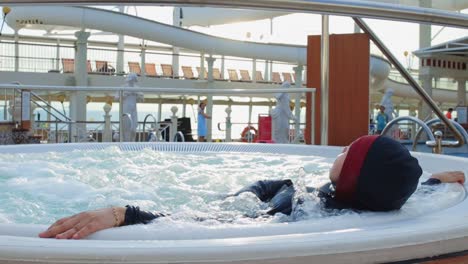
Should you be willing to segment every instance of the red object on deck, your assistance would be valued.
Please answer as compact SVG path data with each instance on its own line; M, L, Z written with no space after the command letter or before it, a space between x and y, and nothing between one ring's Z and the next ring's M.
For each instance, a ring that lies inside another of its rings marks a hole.
M271 133L272 127L272 119L270 115L260 114L259 113L258 120L258 128L259 126L258 132L258 136L256 142L259 143L275 143L273 142Z

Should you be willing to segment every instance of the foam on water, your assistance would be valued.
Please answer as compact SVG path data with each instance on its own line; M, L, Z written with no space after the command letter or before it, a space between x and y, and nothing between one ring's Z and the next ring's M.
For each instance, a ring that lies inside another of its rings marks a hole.
M163 230L157 237L174 236L175 231L194 226L200 227L198 236L210 236L206 229L212 229L229 227L247 232L253 228L258 228L267 224L280 224L294 220L290 217L278 214L273 217L262 217L252 218L246 216L255 216L268 207L251 194L243 194L238 197L222 198L227 194L232 193L249 184L261 179L292 179L300 191L305 185L318 187L328 181L328 170L334 159L319 157L261 153L184 153L158 152L148 149L141 151L122 151L114 146L103 150L93 151L76 151L64 153L16 154L0 154L0 223L50 224L59 218L82 211L109 206L138 205L144 210L157 211L171 213L170 217L157 219L154 225L148 225L144 229ZM352 220L383 221L412 217L449 207L464 199L464 188L457 184L443 184L438 186L420 188L409 200L402 210L388 213L357 213L350 210L332 211L321 210L319 200L309 194L304 194L306 201L303 206L305 213L295 219L309 226L326 226L322 229L332 228L333 223L348 223ZM429 177L429 173L424 173L421 182Z

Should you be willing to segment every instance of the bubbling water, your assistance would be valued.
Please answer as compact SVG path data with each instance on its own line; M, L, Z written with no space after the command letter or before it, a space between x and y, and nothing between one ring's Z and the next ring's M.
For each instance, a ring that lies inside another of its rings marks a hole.
M371 216L376 213L359 214L350 210L339 210L326 211L321 209L319 199L310 194L301 193L305 186L320 186L328 181L328 171L334 159L312 156L308 156L262 153L227 153L217 152L187 153L159 152L149 149L138 151L122 151L114 146L103 150L91 151L83 150L64 153L51 152L36 154L0 154L0 223L50 224L59 218L82 211L111 206L138 205L143 210L171 213L169 217L158 219L160 225L172 225L176 222L210 226L215 225L238 225L288 222L292 220L315 221L326 218L360 218L364 215ZM245 193L237 197L224 197L260 179L291 179L306 201L301 207L301 215L286 216L279 213L272 217L262 216L268 205L259 201L253 194ZM456 184L443 184L439 186L423 188L417 191L400 211L393 213L393 217L418 215L454 205L462 200L464 195L463 187ZM429 177L426 172L422 178Z

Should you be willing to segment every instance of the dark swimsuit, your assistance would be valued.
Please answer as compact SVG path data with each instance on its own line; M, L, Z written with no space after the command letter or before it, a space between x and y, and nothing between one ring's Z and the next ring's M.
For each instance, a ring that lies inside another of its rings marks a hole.
M269 215L273 215L277 213L282 213L289 216L292 212L295 190L294 186L291 180L287 179L285 180L268 180L258 181L242 189L231 196L237 196L245 192L250 192L256 195L262 202L269 203L269 209L266 213ZM334 200L335 187L333 183L328 183L319 188L307 187L307 192L316 192L317 198L318 196L325 209L341 209L350 208ZM166 216L165 214L159 213L153 213L145 211L141 211L139 207L127 205L125 217L124 225L130 225L143 223L146 224L157 218ZM434 185L442 183L437 179L431 178L423 183L423 185ZM299 199L296 203L303 203Z

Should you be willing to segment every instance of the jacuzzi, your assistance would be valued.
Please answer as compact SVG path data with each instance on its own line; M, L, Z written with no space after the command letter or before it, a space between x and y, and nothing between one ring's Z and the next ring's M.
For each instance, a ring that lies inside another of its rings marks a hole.
M26 224L8 223L0 224L0 262L17 263L378 263L423 258L468 250L468 206L465 196L465 188L460 188L456 203L420 214L412 215L408 213L402 216L399 212L366 214L362 217L354 215L349 219L344 217L339 221L325 221L313 222L305 221L272 223L267 225L249 225L242 227L236 226L229 236L223 236L226 232L222 228L213 230L208 227L194 228L188 231L186 227L176 226L162 234L153 231L144 225L131 226L101 231L83 240L71 240L39 239L36 234L48 227L44 224ZM127 151L140 151L148 148L163 153L236 153L241 156L245 153L269 153L302 156L314 155L332 159L342 148L298 145L262 144L155 143L110 144L73 144L5 146L0 148L0 154L10 153L16 155L23 153L70 152L77 150L100 150L111 147ZM431 173L447 170L461 170L466 172L468 165L468 159L420 153L413 153L419 160L424 170Z

